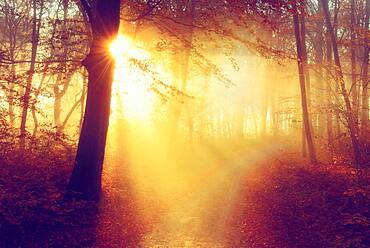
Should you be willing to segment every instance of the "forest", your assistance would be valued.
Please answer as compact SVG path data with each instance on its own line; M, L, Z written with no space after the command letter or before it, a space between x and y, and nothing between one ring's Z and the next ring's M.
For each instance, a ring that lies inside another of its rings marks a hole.
M0 247L9 248L77 247L216 248L370 248L370 190L369 53L370 37L369 22L370 0L31 0L0 0Z

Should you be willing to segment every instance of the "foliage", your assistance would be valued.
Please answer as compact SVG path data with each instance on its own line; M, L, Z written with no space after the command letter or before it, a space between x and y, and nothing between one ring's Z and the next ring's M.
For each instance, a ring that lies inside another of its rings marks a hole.
M244 194L240 206L243 210L243 217L237 216L235 221L239 223L238 230L241 234L240 242L235 246L262 247L349 247L366 247L370 240L369 225L370 217L369 208L370 204L369 189L369 176L363 179L364 184L359 185L357 179L357 172L353 168L342 164L313 166L309 167L291 163L291 156L285 156L285 164L277 163L257 169L247 179L243 190ZM360 173L369 173L367 168Z

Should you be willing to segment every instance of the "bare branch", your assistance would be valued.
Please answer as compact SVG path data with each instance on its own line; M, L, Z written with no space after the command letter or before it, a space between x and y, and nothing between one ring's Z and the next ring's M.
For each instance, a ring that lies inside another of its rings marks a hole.
M89 20L90 24L93 24L95 20L93 13L92 8L87 0L80 0L82 6Z
M152 5L149 4L153 2L152 1L148 1L147 7L148 6L149 6L148 10L144 12L137 17L132 19L125 19L123 18L124 21L130 22L134 22L144 18L145 17L152 13L153 10L159 6L159 5L162 1L163 0L159 0L159 1Z

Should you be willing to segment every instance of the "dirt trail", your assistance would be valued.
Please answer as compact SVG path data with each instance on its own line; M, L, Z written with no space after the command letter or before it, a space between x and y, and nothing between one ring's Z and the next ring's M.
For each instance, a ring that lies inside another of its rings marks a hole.
M121 200L123 194L127 194L125 187L129 184L132 195L137 201L131 207L138 209L135 213L137 219L141 221L141 234L131 244L125 243L125 247L215 247L234 247L238 242L238 238L235 234L234 220L241 213L240 204L243 181L251 169L263 163L267 153L270 154L275 148L256 148L242 153L224 156L223 151L218 151L218 159L206 160L202 163L214 163L203 165L203 169L199 170L199 161L193 163L185 158L180 164L185 164L186 166L173 167L169 166L162 170L169 170L168 178L162 176L154 177L138 178L140 174L134 169L127 168L127 161L123 158L128 155L123 155L119 144L122 140L116 137L111 139L107 151L105 173L105 180L109 180L110 188L117 189L115 194L112 194L106 208L105 218L127 221L119 215L124 215L129 207L121 206L128 203ZM111 231L116 232L113 228L128 228L119 224L115 225L109 224ZM206 147L214 153L217 148ZM118 230L117 239L122 234ZM166 180L170 181L166 187ZM171 180L176 181L171 184Z

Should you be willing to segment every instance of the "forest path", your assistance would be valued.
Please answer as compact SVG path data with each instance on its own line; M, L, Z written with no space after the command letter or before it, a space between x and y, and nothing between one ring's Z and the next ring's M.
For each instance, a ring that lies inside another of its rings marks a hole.
M102 229L110 235L116 235L118 241L120 235L127 236L133 240L127 240L117 246L132 247L215 247L235 247L238 242L238 235L235 235L235 220L239 219L244 181L250 171L266 162L266 158L278 147L265 145L253 146L238 151L228 148L207 144L202 144L197 151L184 151L184 155L180 157L176 156L163 158L152 157L143 144L136 140L134 145L124 144L129 148L139 149L140 159L135 159L134 152L122 154L124 136L117 135L121 130L116 130L116 135L110 136L105 163L104 181L111 194L102 214ZM128 228L121 223L131 221L134 225L133 230L119 230ZM121 232L137 232L137 237L133 237L127 234ZM129 217L128 213L130 208L137 209ZM151 167L148 166L150 160Z

